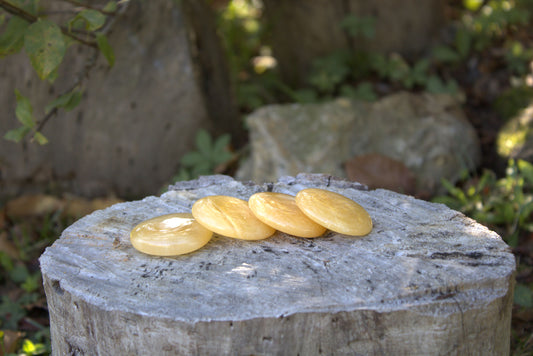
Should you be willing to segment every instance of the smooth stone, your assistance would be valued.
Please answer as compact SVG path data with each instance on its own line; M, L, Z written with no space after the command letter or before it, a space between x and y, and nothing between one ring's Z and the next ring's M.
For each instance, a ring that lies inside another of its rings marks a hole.
M352 200L340 194L328 190L313 188L300 190L295 197L296 203L303 213L314 221L330 230L346 235L359 236L367 235L372 229L372 220L369 214L363 207Z
M271 192L262 192L254 194L250 197L248 203L250 208L257 218L266 224L282 232L295 236L308 238L312 238L320 236L326 231L326 228L316 223L305 215L298 207L293 196L287 194Z
M245 200L239 199L234 197L219 195L214 196L208 196L200 199L195 202L192 207L192 213L195 219L206 228L220 235L245 240L259 240L267 238L274 234L275 229L264 223L255 216Z
M141 252L152 255L161 256L172 256L185 254L196 250L207 244L212 237L213 233L196 222L191 213L174 213L160 216L141 222L132 229L130 235L130 240L134 248Z

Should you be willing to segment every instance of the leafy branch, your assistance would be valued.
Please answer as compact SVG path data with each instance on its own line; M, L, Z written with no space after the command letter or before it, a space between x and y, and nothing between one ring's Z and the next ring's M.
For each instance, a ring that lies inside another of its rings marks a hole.
M110 1L102 9L73 0L60 0L75 6L73 16L66 23L60 25L46 18L45 14L37 12L37 0L32 0L28 2L0 0L0 9L12 15L0 36L0 58L4 56L18 53L23 47L40 79L52 82L56 79L58 67L63 60L67 47L74 43L79 43L93 49L84 67L77 76L72 85L46 106L44 116L39 120L35 119L30 101L17 90L15 91L16 101L16 116L22 126L7 132L4 137L9 140L20 142L26 135L31 134L31 140L45 145L48 141L41 131L49 120L57 114L60 108L69 111L76 107L81 100L84 82L93 68L100 53L104 56L110 66L114 66L114 54L106 36L119 16L129 7L129 1Z
M32 14L26 11L22 8L16 6L5 0L0 0L0 8L4 9L5 11L26 21L29 23L34 23L38 21L39 17ZM74 34L73 32L80 32L78 31L73 31L64 26L60 26L61 32L65 35L72 38L74 40L88 46L93 47L97 46L95 40L89 41L83 38ZM94 38L94 34L86 31L81 31L84 35Z

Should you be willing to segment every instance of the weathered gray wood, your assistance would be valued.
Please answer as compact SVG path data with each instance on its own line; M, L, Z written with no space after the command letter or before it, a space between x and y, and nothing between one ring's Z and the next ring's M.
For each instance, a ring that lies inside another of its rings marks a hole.
M70 226L40 259L50 315L53 353L57 355L175 355L298 355L506 355L509 351L511 309L515 259L498 235L463 215L442 205L430 203L385 190L367 191L360 185L320 175L300 175L281 179L278 183L259 185L238 182L227 176L214 176L179 184L161 196L116 205L89 215ZM317 239L302 239L279 233L264 241L244 241L215 236L204 248L188 255L172 258L153 258L135 251L129 241L129 230L142 220L173 212L188 212L196 199L210 194L223 194L245 198L258 191L270 190L292 194L306 187L321 187L341 193L355 200L367 209L373 218L374 229L367 237L355 238L329 232Z

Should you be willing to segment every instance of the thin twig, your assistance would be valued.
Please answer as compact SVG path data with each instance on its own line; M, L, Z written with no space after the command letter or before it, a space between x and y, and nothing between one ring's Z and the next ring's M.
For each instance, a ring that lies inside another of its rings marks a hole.
M93 53L87 62L82 71L78 73L76 80L70 87L62 92L58 97L65 95L71 92L77 88L83 88L83 83L88 77L89 72L93 69L96 63L99 53L98 49L94 49ZM31 141L33 141L36 133L41 131L49 120L53 117L58 113L58 109L59 108L55 107L41 119L37 121L36 127L32 130L32 136Z
M38 21L38 17L4 0L0 0L0 8L13 15L21 18L31 23ZM69 31L65 26L59 26L63 34L85 45L96 48L97 46L96 41L88 41L72 33L74 31ZM84 31L82 33L86 35L94 38L94 34L90 32ZM79 32L79 30L75 32Z
M89 74L96 64L97 59L100 53L98 48L93 48L93 52L83 69L79 72L75 81L70 87L61 93L58 97L68 94L77 88L83 88L84 81L89 78ZM113 17L109 17L110 20L107 22L99 32L105 35L110 31L113 25L120 15L125 12L129 5L129 1L125 1L120 4L118 9ZM58 107L54 108L40 120L37 123L32 135L31 141L35 140L35 134L43 129L47 122L59 112Z

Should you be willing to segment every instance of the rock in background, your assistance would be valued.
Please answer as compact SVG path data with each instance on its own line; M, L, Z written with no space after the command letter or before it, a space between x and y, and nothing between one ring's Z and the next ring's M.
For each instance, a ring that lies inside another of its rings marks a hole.
M440 185L441 179L445 178L453 182L457 180L464 169L474 170L480 159L480 147L475 131L466 119L457 102L451 96L401 92L371 103L341 99L328 103L275 105L264 107L254 112L247 118L251 143L251 157L236 175L241 179L251 179L255 181L274 181L282 176L295 174L299 172L321 172L339 176L346 176L344 163L358 156L370 154L379 154L404 164L416 177L415 192L434 194Z
M65 191L86 196L100 196L114 193L124 197L141 196L155 193L176 174L181 156L192 148L195 134L199 128L213 128L215 120L222 122L221 115L231 113L231 109L219 107L218 116L213 117L206 102L214 94L203 92L206 85L200 68L195 68L199 51L194 46L207 43L206 36L195 35L195 41L188 41L189 29L195 30L193 21L184 17L184 10L173 1L142 1L132 0L124 14L115 24L109 37L117 61L112 69L101 56L96 66L90 73L80 106L72 112L66 113L62 111L48 122L43 131L50 141L49 145L18 144L0 139L0 195L12 195L30 191L54 190ZM15 118L15 96L13 92L16 87L33 102L36 118L43 116L43 108L70 85L85 65L88 50L78 45L67 50L67 56L60 67L59 77L49 91L49 83L40 82L24 53L2 59L0 69L0 108L0 131L2 135L19 125ZM209 70L211 83L216 82L219 75L224 75L225 69L220 65ZM230 104L229 89L219 90L218 99ZM221 57L203 50L202 54L216 58Z

